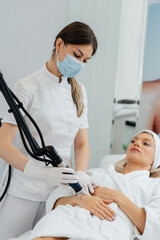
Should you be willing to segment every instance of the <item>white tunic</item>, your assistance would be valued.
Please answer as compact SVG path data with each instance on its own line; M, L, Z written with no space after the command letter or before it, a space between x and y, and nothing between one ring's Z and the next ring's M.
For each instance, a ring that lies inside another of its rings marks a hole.
M75 104L73 102L71 94L71 87L66 77L62 77L61 83L59 83L59 78L52 74L47 69L45 64L41 69L29 76L18 81L15 85L14 92L15 94L23 104L26 109L36 122L41 130L46 145L53 145L57 151L67 164L71 167L71 148L77 133L80 128L88 128L87 111L87 98L85 89L82 83L83 102L85 106L84 110L80 118L77 117L77 112ZM51 186L44 182L27 176L21 171L13 168L12 175L12 180L8 192L15 196L31 200L44 201L46 200L48 195L53 189ZM25 114L24 117L27 124L37 142L40 144L40 140L37 132ZM12 114L8 114L4 117L3 122L11 123L17 125ZM19 136L18 148L29 160L31 158L24 148ZM40 162L38 163L43 165L45 164Z

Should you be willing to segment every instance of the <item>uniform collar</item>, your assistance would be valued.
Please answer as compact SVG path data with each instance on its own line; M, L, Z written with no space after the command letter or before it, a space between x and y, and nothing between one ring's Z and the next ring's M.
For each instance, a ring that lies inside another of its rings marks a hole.
M68 78L64 76L62 76L62 80L59 84L59 77L56 76L50 72L48 70L46 66L46 64L44 64L42 68L42 71L45 76L49 79L50 79L54 82L58 84L62 85L66 84L64 85L68 84Z

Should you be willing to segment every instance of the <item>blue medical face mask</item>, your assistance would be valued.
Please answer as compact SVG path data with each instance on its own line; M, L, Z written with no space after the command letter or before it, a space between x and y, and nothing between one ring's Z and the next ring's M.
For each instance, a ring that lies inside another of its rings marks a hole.
M68 53L62 62L59 61L58 56L57 57L57 65L58 69L61 73L63 75L67 77L73 77L79 73L83 68L85 65L85 64L81 62L77 59L71 55L69 54ZM65 49L65 46L64 47Z

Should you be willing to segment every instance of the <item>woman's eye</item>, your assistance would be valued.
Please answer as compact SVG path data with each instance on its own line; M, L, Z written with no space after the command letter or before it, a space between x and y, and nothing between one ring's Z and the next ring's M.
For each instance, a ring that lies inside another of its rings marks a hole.
M135 141L136 140L131 140L131 143L134 143Z
M144 145L149 146L150 146L150 144L146 142L144 142Z
M79 55L78 55L75 53L74 52L74 56L78 58L81 56Z
M80 58L81 56L82 55L77 55L74 51L74 55L76 58ZM87 63L87 60L84 59L83 62L86 63Z

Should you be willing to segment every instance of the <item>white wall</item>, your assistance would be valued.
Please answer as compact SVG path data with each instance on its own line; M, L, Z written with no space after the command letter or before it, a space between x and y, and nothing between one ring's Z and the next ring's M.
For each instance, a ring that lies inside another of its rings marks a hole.
M94 31L97 37L98 43L98 50L95 56L92 58L83 71L77 78L81 82L85 85L88 94L89 118L89 139L91 152L91 156L90 167L95 167L99 166L99 162L103 156L109 153L111 130L113 103L116 69L117 63L117 59L119 36L120 23L121 9L121 1L113 0L80 0L71 0L69 19L70 22L78 20L88 23Z
M0 0L0 68L8 85L12 88L15 82L18 78L24 77L40 68L49 58L51 55L53 44L56 34L67 24L68 18L69 0L22 0ZM0 115L1 117L6 109L6 105L1 94L0 95Z
M116 100L123 99L132 99L139 100L140 98L141 87L142 77L143 61L145 41L147 21L148 5L148 0L123 0L121 20L121 27L119 43L119 49L118 60L116 81L115 96Z

